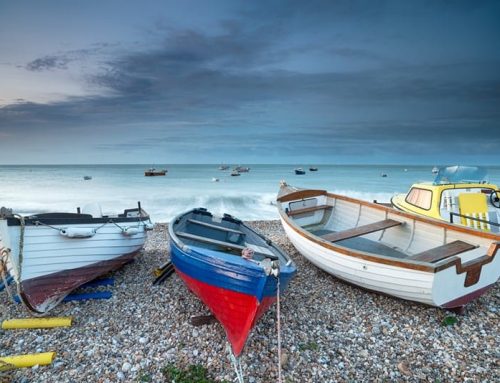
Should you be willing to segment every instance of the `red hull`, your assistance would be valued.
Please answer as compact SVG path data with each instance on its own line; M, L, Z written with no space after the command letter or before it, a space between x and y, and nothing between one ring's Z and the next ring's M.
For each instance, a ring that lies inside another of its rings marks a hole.
M66 270L23 281L21 284L21 296L26 305L32 310L40 313L44 313L54 307L72 291L81 285L111 271L119 268L134 258L138 252L136 251L113 259L99 262L80 268Z
M177 274L182 278L190 290L196 294L207 306L224 328L228 339L231 344L233 352L236 356L240 355L251 330L258 320L267 310L277 297L265 297L262 302L258 302L257 297L214 286L201 282L183 273L176 269Z

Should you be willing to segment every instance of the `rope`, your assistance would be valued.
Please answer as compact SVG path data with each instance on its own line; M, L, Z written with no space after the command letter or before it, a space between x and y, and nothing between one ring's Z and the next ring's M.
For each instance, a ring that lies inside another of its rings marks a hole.
M10 290L10 287L7 280L6 273L6 260L2 259L4 258L2 257L0 265L1 271L1 275L2 281L4 285L5 290L7 293L12 302L15 302L14 298ZM4 254L8 254L6 251Z
M282 370L281 361L282 357L281 350L281 333L280 312L280 279L278 275L277 280L277 326L278 358L278 383L282 383Z
M109 220L96 228L94 230L95 234L99 230L106 225L110 223L113 224L123 231L125 231L125 228L121 226L111 219L109 219ZM35 221L34 224L38 226L45 226L53 229L61 232L61 228L56 227L46 223L39 221ZM146 222L142 220L142 214L138 219L136 228L140 228L141 226L145 227L146 226ZM149 218L149 223L151 223L151 221ZM129 227L133 227L135 226L131 226Z
M20 222L20 238L19 242L18 263L19 267L17 271L17 278L15 278L17 295L20 301L30 316L39 317L43 316L44 314L37 313L32 310L24 300L21 293L21 283L20 283L22 276L22 269L24 246L25 224L25 220L23 216L17 214L13 215L18 218ZM13 266L16 262L12 262Z
M229 358L231 361L233 365L236 375L236 382L240 383L244 383L244 380L242 368L238 358L236 358L232 351L231 347L228 342L226 348L229 354Z

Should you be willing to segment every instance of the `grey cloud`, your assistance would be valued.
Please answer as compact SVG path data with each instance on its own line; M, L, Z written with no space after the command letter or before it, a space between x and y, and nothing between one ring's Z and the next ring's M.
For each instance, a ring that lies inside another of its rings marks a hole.
M246 149L261 153L272 150L283 154L295 149L305 153L338 154L396 153L440 151L444 147L449 151L465 151L478 154L500 143L500 108L500 85L499 62L493 60L420 62L408 64L388 57L375 45L369 49L362 45L348 45L352 40L330 40L287 42L288 31L298 32L305 26L313 28L315 20L324 27L359 14L357 3L342 2L322 2L309 6L302 2L291 2L289 7L273 2L268 9L248 10L240 19L222 21L217 32L160 26L155 32L163 37L155 48L145 48L107 57L100 72L87 75L87 82L104 90L101 96L69 98L65 101L45 105L23 102L0 108L0 133L26 132L40 130L59 133L78 132L97 126L102 130L102 140L93 147L99 151L142 152L159 148L196 151L201 145L208 150L215 145L228 151ZM71 61L97 51L104 52L114 48L102 43L87 50L77 50L34 60L31 71L63 68ZM337 56L352 62L375 62L379 65L356 71L327 65L323 71L308 71L307 64L322 59L328 64ZM285 70L286 62L300 54L306 60L303 71ZM379 18L382 6L372 6L370 1L358 18ZM131 123L141 127L127 131ZM176 128L174 121L187 121ZM327 20L333 12L336 19ZM121 128L124 135L115 134Z
M69 58L62 56L44 56L44 57L36 59L28 63L25 68L30 71L37 71L37 72L49 70L60 69L67 69L67 64L71 61Z

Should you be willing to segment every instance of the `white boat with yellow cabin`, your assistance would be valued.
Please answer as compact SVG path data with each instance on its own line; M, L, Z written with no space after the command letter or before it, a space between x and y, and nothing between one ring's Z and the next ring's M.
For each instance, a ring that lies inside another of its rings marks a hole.
M391 200L392 206L401 211L417 214L484 231L490 231L496 233L500 233L500 191L498 186L487 181L487 172L483 167L453 166L440 169L434 182L420 183L413 184L407 194L396 195Z

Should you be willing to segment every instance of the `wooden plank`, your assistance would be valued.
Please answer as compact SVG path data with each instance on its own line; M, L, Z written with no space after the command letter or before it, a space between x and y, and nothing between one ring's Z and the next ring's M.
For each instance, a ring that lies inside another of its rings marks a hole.
M201 221L193 219L186 220L190 223L195 224L206 227L222 231L234 233L242 235L246 235L244 233L238 230L236 230L208 223L208 222Z
M216 245L228 249L241 251L247 247L228 242L216 240L209 238L199 236L188 233L182 232L178 232L175 234L179 237L191 239L193 240ZM254 251L254 255L259 255L265 258L268 258L272 260L277 260L280 258L273 254L268 254L257 251L253 249ZM240 254L232 254L235 255L241 256L241 252ZM246 245L249 246L248 242Z
M423 252L408 257L408 259L426 262L434 263L452 256L471 250L477 248L477 246L458 240L452 242L445 245L439 246Z
M323 238L322 239L330 241L335 242L351 238L360 236L374 232L397 226L402 224L402 222L397 221L389 219L380 221L350 229L338 232L326 234L319 237Z
M182 232L178 232L175 234L179 237L186 238L206 243L211 244L217 245L223 247L235 250L241 250L245 249L245 247L233 243L222 241L195 235L188 233Z
M290 216L298 215L306 213L313 212L320 210L327 209L332 209L332 206L328 205L317 205L319 206L315 206L299 209L293 210L289 210L287 214Z
M286 202L297 201L309 198L316 197L327 194L327 190L299 190L288 193L284 190L280 189L279 195L277 199L279 203L280 202ZM281 194L282 190L285 194Z

